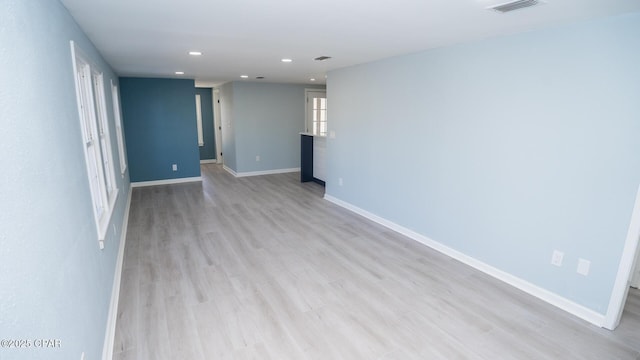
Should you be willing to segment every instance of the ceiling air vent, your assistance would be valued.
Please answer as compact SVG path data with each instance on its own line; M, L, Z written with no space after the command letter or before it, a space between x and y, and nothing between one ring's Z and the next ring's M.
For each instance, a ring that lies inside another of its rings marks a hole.
M501 13L505 13L516 10L537 5L543 3L538 0L518 0L489 7L487 8Z

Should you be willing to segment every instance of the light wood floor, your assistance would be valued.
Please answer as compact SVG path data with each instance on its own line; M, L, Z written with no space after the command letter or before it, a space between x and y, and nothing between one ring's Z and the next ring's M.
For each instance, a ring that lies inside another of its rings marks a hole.
M203 182L133 189L113 358L142 360L181 359L328 359L405 359L640 359L640 294L633 290L620 328L614 332L597 328L447 257L323 200L323 188L313 183L300 184L297 173L235 179L215 164L203 166Z

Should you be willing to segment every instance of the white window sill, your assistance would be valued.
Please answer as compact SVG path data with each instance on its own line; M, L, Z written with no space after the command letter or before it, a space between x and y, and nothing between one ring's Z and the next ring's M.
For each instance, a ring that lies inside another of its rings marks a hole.
M98 238L100 249L104 249L104 242L108 229L109 224L112 216L119 193L119 189L115 189L111 195L109 200L108 209L98 221Z

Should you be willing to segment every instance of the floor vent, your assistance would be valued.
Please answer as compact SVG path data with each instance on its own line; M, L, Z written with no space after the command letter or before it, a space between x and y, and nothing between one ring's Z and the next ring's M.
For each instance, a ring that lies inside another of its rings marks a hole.
M542 2L538 0L517 0L489 7L488 8L489 10L493 10L501 13L505 13L541 4Z

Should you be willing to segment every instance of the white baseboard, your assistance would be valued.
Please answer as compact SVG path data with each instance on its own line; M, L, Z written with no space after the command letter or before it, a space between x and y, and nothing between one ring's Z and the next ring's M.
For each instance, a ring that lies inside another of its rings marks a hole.
M204 160L200 160L200 164L217 163L217 160L215 159L202 159Z
M231 169L226 166L222 167L230 173L235 177L245 177L256 176L267 175L287 173L295 172L299 172L301 168L294 168L280 169L260 171L246 172L237 172Z
M112 288L111 297L104 342L102 360L112 360L113 356L113 351L115 336L119 297L125 247L132 193L130 188L124 213L124 218L121 230L121 235L116 264Z
M235 177L237 177L237 173L232 169L226 165L223 165L223 169Z
M153 186L159 185L176 184L180 183L193 182L202 181L202 176L192 177L182 178L170 179L150 181L134 182L130 183L132 188L138 187Z
M483 262L409 229L367 211L330 195L325 194L324 199L360 215L366 218L412 239L437 251L487 274L561 309L597 326L602 327L605 322L605 316L550 291L535 285L513 275L505 272L489 265Z

